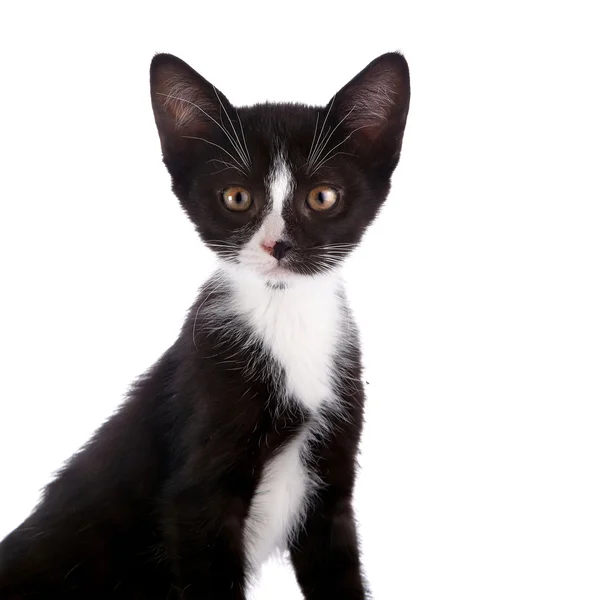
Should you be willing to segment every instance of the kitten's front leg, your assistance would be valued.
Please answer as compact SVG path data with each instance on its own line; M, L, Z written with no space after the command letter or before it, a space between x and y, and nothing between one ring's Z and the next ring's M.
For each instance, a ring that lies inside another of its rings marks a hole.
M319 441L315 441L310 451L309 468L313 470L313 475L318 487L310 499L307 513L290 545L290 553L297 579L306 600L365 600L367 596L366 584L363 579L352 500L356 476L356 459L363 421L364 391L355 373L351 371L348 375L353 382L341 399L341 405L347 408L342 412L329 414L328 434Z
M179 485L173 490L165 512L164 527L168 553L173 563L176 584L183 600L245 600L245 561L243 543L243 525L249 502L239 487L246 477L238 472L236 485L232 487L237 475L231 472L217 480Z
M290 549L291 558L298 582L307 600L365 600L366 596L365 587L361 576L360 559L354 518L350 496L339 495L334 489L324 489L319 495Z
M356 460L363 421L364 390L357 376L361 369L357 363L345 375L351 383L341 398L340 406L346 407L344 411L330 413L327 425L328 434L314 443L309 453L309 468L313 470L314 481L319 483L316 491L310 499L307 513L289 548L297 579L306 600L366 600L368 592L361 571L361 563L352 500L356 476Z

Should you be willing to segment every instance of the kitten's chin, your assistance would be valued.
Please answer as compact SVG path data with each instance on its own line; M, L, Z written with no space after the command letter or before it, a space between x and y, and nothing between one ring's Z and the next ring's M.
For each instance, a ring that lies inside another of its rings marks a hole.
M264 280L266 286L272 289L286 289L293 279L297 279L299 276L292 271L280 265L276 265L276 266L261 270L258 271L258 275Z
M294 273L284 266L277 264L276 265L270 266L266 268L261 270L261 274L268 279L283 280L290 277Z
M278 264L257 264L253 262L247 263L242 260L235 264L227 261L220 261L221 270L229 273L232 275L240 276L264 281L269 287L278 288L285 287L291 280L296 279L301 276L290 269Z
M279 264L258 266L254 265L245 267L242 262L241 269L253 270L255 274L269 283L276 284L275 287L283 287L290 283L318 277L335 275L336 269L332 267L325 270L317 271L312 271L307 267L301 271L297 270L294 265L283 265Z
M244 265L245 261L241 261L242 268L251 269L260 277L272 282L285 282L291 280L289 279L299 276L288 266L278 261L269 256L270 257L265 257L265 260L255 261L249 261Z

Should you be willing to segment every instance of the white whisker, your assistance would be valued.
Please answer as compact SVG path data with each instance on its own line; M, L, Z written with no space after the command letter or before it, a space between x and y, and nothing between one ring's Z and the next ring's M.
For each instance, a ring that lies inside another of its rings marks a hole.
M245 173L243 165L240 164L235 157L221 146L220 145L213 142L204 138L193 136L181 136L188 139L195 139L200 140L219 148L229 156L232 160L236 162L240 169Z
M158 95L164 96L171 99L178 100L184 102L193 106L199 110L219 127L223 132L229 140L231 144L235 147L234 140L224 127L220 124L209 114L203 109L195 103L188 100L180 97L162 93L159 92ZM231 158L236 159L229 153L228 153ZM193 136L181 136L184 137L190 138ZM198 139L204 139L202 138L195 138ZM243 168L241 164L239 166Z
M357 131L363 128L367 127L366 125L362 126L355 129L339 143L336 145L330 150L328 152L323 158L319 164L314 168L313 173L317 171L324 163L324 162L333 151L344 143Z
M225 108L217 90L213 84L213 89L222 109L225 112L237 141L238 146L232 143L238 152L241 158L245 163L247 168L249 168L249 157L246 157L241 146L241 143L238 136L232 121L226 109Z
M317 141L317 146L318 146L321 139L321 136L328 118L334 104L336 96L335 95L332 99L330 106L323 122ZM308 159L308 163L312 165L312 155L309 155Z
M329 134L326 138L322 145L319 153L312 162L313 166L317 162L325 149L327 145L333 136L335 132L351 114L355 108L354 105L348 112L338 123Z
M308 155L309 159L312 154L313 149L315 142L318 127L319 121L319 115L317 112L317 117L315 127L311 144Z
M220 170L213 174L219 173L231 168L235 169L241 173L241 174L245 175L246 173L231 163L218 159L211 159L206 162L217 162L225 165L229 165L225 168Z
M320 141L315 149L313 156L309 164L309 171L322 153L323 148L327 138L331 131L331 128L329 127L324 135L322 140Z
M239 112L236 108L236 113L240 127L241 132L244 143L246 154L247 155L249 160L250 160L250 155L247 144L244 132L242 121L239 115Z

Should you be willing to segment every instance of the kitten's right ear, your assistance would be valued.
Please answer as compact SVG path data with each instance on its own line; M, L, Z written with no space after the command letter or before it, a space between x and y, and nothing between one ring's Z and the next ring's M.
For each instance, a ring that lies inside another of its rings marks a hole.
M398 161L410 103L410 79L408 65L404 57L398 52L389 52L375 59L338 92L328 106L339 123L343 123L350 139L374 163L387 164L392 169Z
M157 54L151 62L150 73L151 96L155 119L164 154L184 148L188 138L206 138L211 128L219 121L221 109L228 111L231 107L228 101L217 89L182 60L170 54Z

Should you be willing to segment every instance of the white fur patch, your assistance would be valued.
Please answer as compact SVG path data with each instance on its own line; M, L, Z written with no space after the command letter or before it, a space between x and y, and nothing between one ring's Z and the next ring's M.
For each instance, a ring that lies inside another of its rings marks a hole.
M284 235L285 223L282 214L285 201L289 198L293 191L295 183L292 173L283 155L279 154L274 161L272 165L266 181L267 196L270 203L270 209L263 222L257 237L261 243L265 241L273 243L281 239Z
M279 154L273 162L267 181L267 186L269 197L272 203L272 211L277 214L281 215L285 200L289 197L293 190L295 182L289 166L287 163L283 154Z
M232 286L232 309L249 324L255 336L261 340L273 359L284 369L284 387L281 391L279 401L297 401L316 417L322 414L321 407L336 405L335 378L333 371L334 357L343 339L345 307L339 293L342 284L336 274L307 277L297 276L286 279L286 288L274 289L266 285L264 278L245 267L224 265L225 274ZM249 516L246 525L246 550L248 562L256 568L277 548L284 548L286 542L303 515L311 494L318 484L303 463L309 437L321 433L323 424L317 419L311 428L306 428L268 463L251 504Z
M284 370L287 395L295 399L314 413L322 404L334 400L332 364L341 336L341 327L345 309L338 293L342 285L336 273L308 277L304 276L289 276L284 279L285 289L273 289L266 285L266 278L253 274L248 268L224 265L233 285L233 310L244 318L254 333L263 343Z
M302 462L302 454L307 435L303 433L293 440L279 453L272 459L266 467L252 501L245 529L246 556L251 566L256 570L276 549L285 549L288 536L304 513L307 501L315 484L311 479Z

